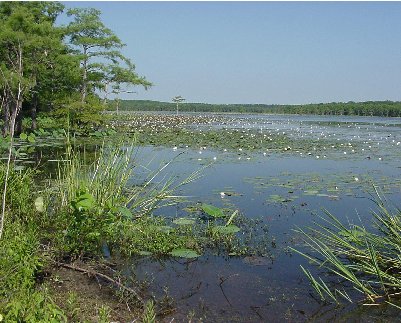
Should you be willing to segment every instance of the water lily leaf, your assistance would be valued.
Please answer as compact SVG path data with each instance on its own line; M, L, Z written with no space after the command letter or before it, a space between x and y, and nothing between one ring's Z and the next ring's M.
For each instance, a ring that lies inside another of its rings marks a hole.
M238 226L234 225L230 225L226 226L216 226L212 229L213 231L214 232L222 234L232 234L236 233L240 231L240 229Z
M174 257L189 258L196 258L200 256L200 255L195 252L194 250L188 249L175 249L169 253Z
M217 218L223 217L225 216L223 212L220 208L210 205L206 204L202 204L202 210L207 214L212 217Z
M178 218L174 220L173 219L173 223L179 225L191 225L195 224L195 220L190 218Z
M34 202L36 210L41 213L44 212L44 202L43 197L39 196L41 197L37 197Z

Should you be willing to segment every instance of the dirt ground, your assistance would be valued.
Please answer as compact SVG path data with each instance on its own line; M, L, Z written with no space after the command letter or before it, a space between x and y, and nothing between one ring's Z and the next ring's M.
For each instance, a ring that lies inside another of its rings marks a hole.
M50 269L46 274L45 282L49 289L51 296L55 303L63 309L67 315L69 322L119 322L123 323L130 322L140 322L143 310L140 303L123 299L117 295L115 286L95 276L68 268L61 267L57 266ZM73 263L76 267L88 269L88 265L81 263Z

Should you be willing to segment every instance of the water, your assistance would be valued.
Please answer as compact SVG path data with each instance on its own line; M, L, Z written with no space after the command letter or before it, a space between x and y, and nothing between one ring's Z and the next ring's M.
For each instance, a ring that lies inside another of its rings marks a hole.
M180 188L177 194L185 196L186 202L158 210L156 214L160 216L177 217L189 216L184 207L200 202L238 210L248 218L260 219L260 226L267 226L267 231L262 231L269 245L265 256L232 257L215 255L208 253L195 260L165 259L154 260L150 257L133 258L127 266L127 274L135 275L139 280L150 280L149 293L162 297L164 288L175 299L176 311L167 316L166 321L187 321L192 314L206 322L240 322L325 321L339 320L350 321L394 321L398 316L393 307L365 308L350 304L338 307L321 304L316 298L299 265L317 272L304 258L290 249L294 248L305 251L302 239L293 229L313 226L315 221L322 223L325 210L337 216L341 221L364 225L369 228L372 223L371 211L375 209L374 197L377 190L395 205L400 207L401 189L401 118L318 116L229 115L211 115L208 123L185 125L196 132L217 129L228 132L233 129L242 129L245 134L253 130L266 134L284 134L295 140L322 140L328 145L315 151L312 144L304 149L275 151L225 151L224 145L211 149L207 147L196 149L175 147L175 143L164 147L147 146L138 148L136 159L142 166L137 167L133 181L140 182L151 171L157 170L168 162L173 161L156 179L162 181L172 177L178 182L201 168L202 178Z
M305 250L300 238L294 229L313 225L314 221L320 222L325 210L337 216L341 221L370 226L372 222L371 210L375 209L374 195L376 189L383 193L389 201L399 206L401 195L401 169L399 164L401 132L400 119L362 117L280 116L238 115L228 117L224 125L216 123L200 126L192 125L198 129L219 128L223 129L238 128L266 131L285 132L291 137L335 138L341 148L338 153L319 158L314 154L309 155L298 152L287 154L274 152L264 155L260 151L231 153L222 149L208 150L176 149L172 147L145 147L140 149L141 158L152 161L146 168L156 169L174 157L178 156L168 169L168 173L179 180L206 165L202 178L182 188L179 193L188 198L186 203L160 210L160 214L175 217L187 216L184 206L198 202L210 203L216 206L237 209L248 217L262 219L263 223L268 225L268 237L272 243L268 257L224 257L207 254L194 261L171 259L163 261L154 261L150 258L134 259L136 276L140 279L152 277L151 292L160 296L165 286L176 300L177 311L167 318L185 321L191 311L206 321L220 322L256 322L352 320L375 321L384 312L394 320L393 308L382 308L376 312L370 308L365 310L352 305L341 307L325 306L312 297L313 293L307 280L301 271L300 265L313 270L312 266L302 257L291 251L290 247ZM360 144L358 151L345 155L342 150L347 150L350 142ZM230 196L221 196L220 192L235 192Z

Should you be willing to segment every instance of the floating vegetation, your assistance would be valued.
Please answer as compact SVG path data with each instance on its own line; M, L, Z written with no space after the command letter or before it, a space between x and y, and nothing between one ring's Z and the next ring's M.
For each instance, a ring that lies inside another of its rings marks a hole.
M397 149L392 155L387 152L390 147L400 148L401 136L395 131L386 133L395 127L387 128L387 124L379 124L363 122L328 122L304 120L286 116L258 116L198 114L169 115L143 114L126 114L122 117L115 116L110 127L138 134L139 144L170 147L174 150L189 148L202 150L211 150L219 152L232 152L250 158L247 154L259 152L266 157L272 154L287 154L324 160L329 158L333 159L363 159L381 161L401 155L401 149ZM218 156L214 156L213 160L218 160Z
M286 192L286 194L269 194L268 201L274 203L281 203L292 202L300 196L308 196L320 198L327 198L331 200L337 200L344 196L356 196L362 192L368 194L372 192L374 185L387 194L392 194L398 191L401 187L401 179L399 178L380 175L376 176L372 173L368 175L366 174L345 173L341 174L321 174L311 173L295 174L289 173L287 174L281 174L276 177L271 176L264 178L260 177L248 178L244 178L244 182L252 184L257 191L267 191L271 192L277 190Z
M195 252L194 250L188 249L175 249L170 252L170 253L173 257L188 258L196 258L200 256L200 255Z

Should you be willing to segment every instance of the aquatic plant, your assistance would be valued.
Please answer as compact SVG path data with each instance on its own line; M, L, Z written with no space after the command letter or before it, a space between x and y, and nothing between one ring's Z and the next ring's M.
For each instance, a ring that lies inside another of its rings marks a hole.
M300 229L295 230L302 235L305 243L312 250L310 254L299 250L295 250L321 269L333 275L342 286L351 285L356 292L364 297L364 302L368 304L389 303L397 302L401 293L401 210L397 209L391 212L382 199L377 202L378 210L373 212L374 222L374 228L369 229L362 225L343 225L332 213L326 212L326 217L322 217L323 224L316 223L315 227L310 227L306 230ZM337 302L342 298L352 303L353 299L345 287L341 288L333 287L333 281L327 282L320 278L315 278L310 271L301 267L322 300L330 299Z
M156 208L173 203L180 197L173 194L180 187L196 179L200 175L198 170L180 182L170 179L156 180L171 162L152 173L141 183L134 184L132 180L138 164L135 158L136 149L132 141L128 143L122 142L113 147L103 144L96 152L96 156L94 162L87 162L85 154L67 147L67 155L60 163L55 188L50 191L48 201L52 209L51 215L47 217L48 224L56 236L60 250L78 255L85 253L98 253L105 243L111 246L115 246L125 244L124 250L128 252L127 247L136 245L136 242L127 243L127 239L133 238L137 231L149 232L149 228L154 228L159 221L153 220L152 213ZM154 237L153 242L157 245L156 235L163 236L163 232L155 231L151 233ZM141 248L132 248L138 251L145 250L143 240ZM172 247L169 249L159 253L168 253ZM174 241L171 235L166 237L170 240Z

